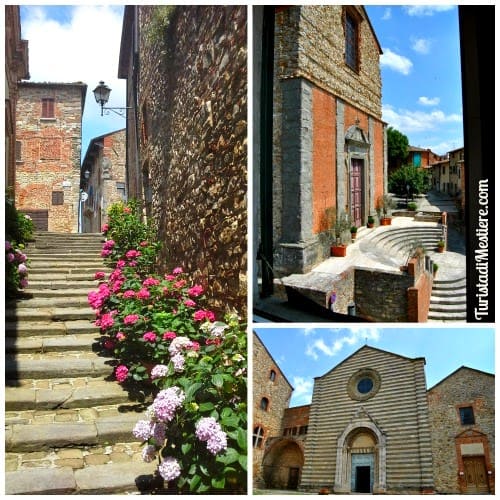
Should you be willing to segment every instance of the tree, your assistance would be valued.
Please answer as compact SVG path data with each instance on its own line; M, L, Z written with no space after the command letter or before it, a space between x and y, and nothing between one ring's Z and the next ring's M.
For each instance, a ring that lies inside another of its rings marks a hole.
M399 196L404 197L408 195L411 199L415 195L425 193L429 188L429 181L427 171L422 168L418 168L410 165L406 165L399 168L390 174L388 183L389 191Z
M401 166L408 156L409 141L407 136L390 126L387 128L387 138L388 154L389 170L392 171Z

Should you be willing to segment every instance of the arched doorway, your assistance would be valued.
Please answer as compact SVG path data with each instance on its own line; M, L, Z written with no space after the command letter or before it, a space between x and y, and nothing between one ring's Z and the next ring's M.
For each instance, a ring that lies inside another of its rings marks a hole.
M365 421L351 424L344 430L338 441L336 470L335 475L335 493L384 493L386 488L386 453L385 436L370 419L362 419Z
M272 489L281 489L296 490L299 486L301 474L304 462L304 455L303 450L296 440L289 439L282 439L272 444L265 456L263 460L263 477L267 488Z

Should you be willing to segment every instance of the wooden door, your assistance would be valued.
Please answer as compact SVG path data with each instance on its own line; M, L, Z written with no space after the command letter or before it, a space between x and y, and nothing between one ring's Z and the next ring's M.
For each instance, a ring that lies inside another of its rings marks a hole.
M464 471L466 483L466 493L474 493L478 494L483 493L489 493L487 474L484 458L485 457L480 456L476 457L463 457Z
M363 184L362 180L363 170L363 160L359 159L351 159L351 215L354 225L360 227L362 223L363 201Z
M299 475L300 469L297 467L290 467L289 472L289 476L288 481L287 488L291 490L296 490L298 487L299 479Z

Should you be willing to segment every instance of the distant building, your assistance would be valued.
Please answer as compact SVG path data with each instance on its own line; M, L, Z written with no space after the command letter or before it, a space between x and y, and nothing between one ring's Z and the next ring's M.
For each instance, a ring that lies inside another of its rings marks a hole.
M222 6L170 5L125 6L118 76L127 80L127 184L128 197L140 200L157 233L157 239L163 243L161 265L165 268L181 267L205 287L211 307L219 312L234 308L244 314L247 303L247 46L247 7L243 5Z
M262 457L261 467L254 463L254 486L258 488L294 489L317 492L324 488L333 493L386 493L390 494L457 493L494 493L494 375L463 367L430 389L426 389L424 358L409 358L368 346L363 346L324 375L315 379L311 404L292 408L285 406L289 398L273 398L274 404L268 407L266 417L280 434L267 433L254 461ZM254 420L254 429L263 419L257 404L271 393L269 384L263 380L272 370L279 370L275 361L254 334Z
M38 230L58 232L78 232L81 139L82 117L87 86L81 82L71 83L47 83L21 82L19 86L19 96L17 104L16 193L16 207L23 212L31 215Z
M465 172L464 149L463 147L456 149L449 152L449 166L450 170L449 189L449 194L455 197L462 210L465 206Z
M18 84L21 80L30 78L28 64L28 40L21 40L21 31L19 5L5 5L5 84L4 88L5 92L5 186L12 196L14 194L16 175L16 157L19 153L16 138L16 107L18 96Z
M81 185L83 197L81 204L81 232L100 232L103 224L107 219L107 210L112 203L126 200L126 182L125 159L126 155L125 128L92 139L89 145L82 164L81 173Z
M420 168L427 168L434 163L439 159L439 155L438 155L430 150L412 146L409 146L408 151L408 156L405 164Z

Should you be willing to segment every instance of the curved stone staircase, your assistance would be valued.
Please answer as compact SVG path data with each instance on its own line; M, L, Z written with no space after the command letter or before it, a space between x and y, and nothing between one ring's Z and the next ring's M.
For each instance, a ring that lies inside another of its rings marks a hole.
M5 488L7 494L103 494L136 493L148 490L155 464L143 463L141 455L142 446L132 435L132 429L144 410L140 394L136 399L113 380L110 359L103 357L98 343L99 331L90 321L96 317L87 304L87 293L97 286L92 279L95 272L104 268L100 256L102 235L40 233L27 248L30 267L27 297L6 303L5 420Z
M464 276L459 278L444 280L434 279L430 305L429 310L428 321L435 321L440 322L445 321L466 322L466 280Z

